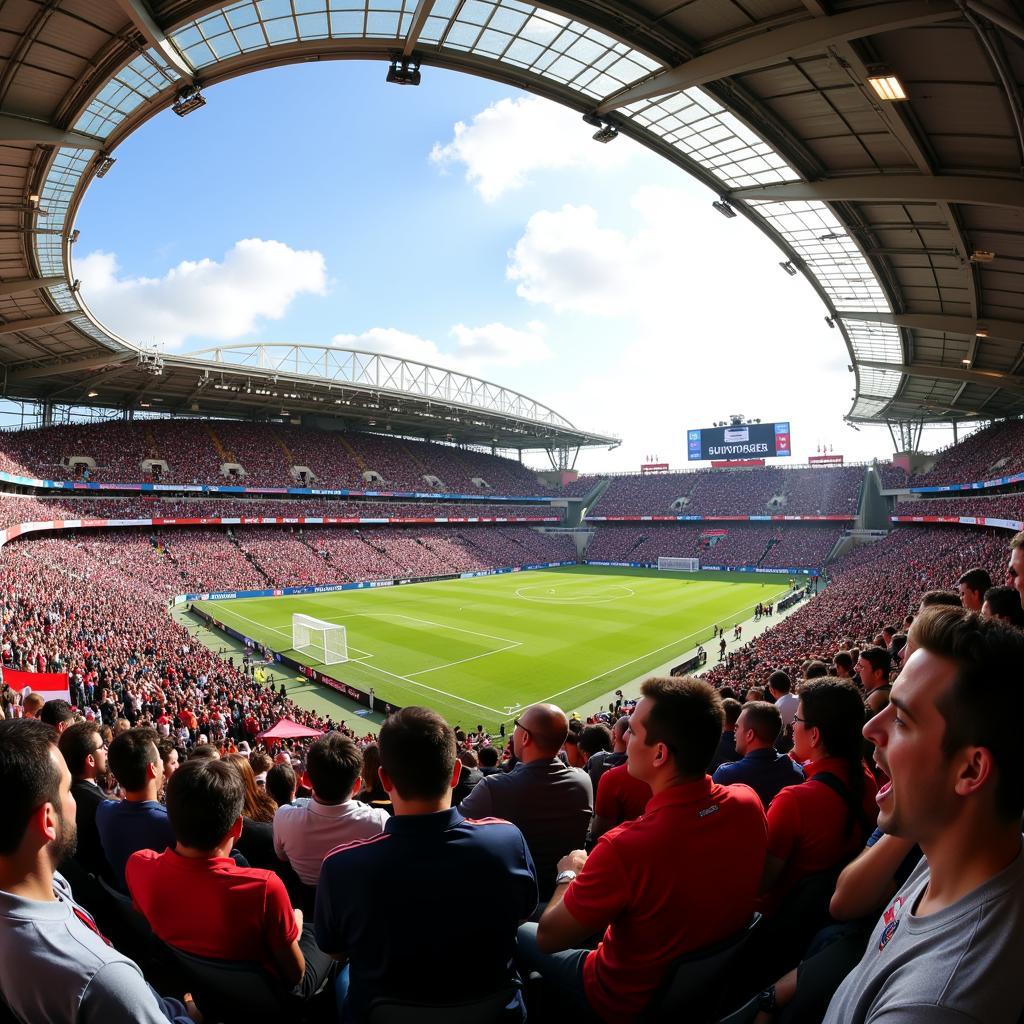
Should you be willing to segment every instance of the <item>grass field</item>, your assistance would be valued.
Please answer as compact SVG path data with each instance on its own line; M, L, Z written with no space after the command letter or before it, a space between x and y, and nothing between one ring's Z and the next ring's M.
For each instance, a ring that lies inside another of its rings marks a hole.
M548 699L568 709L581 706L710 639L714 623L728 626L749 616L758 602L776 598L787 590L785 578L775 575L715 573L679 574L580 566L567 568L338 593L218 602L207 609L222 621L271 648L286 653L362 690L374 687L378 700L400 705L427 704L466 728L481 723L490 730L511 719L511 707ZM350 661L326 668L291 651L291 614L302 613L346 626Z

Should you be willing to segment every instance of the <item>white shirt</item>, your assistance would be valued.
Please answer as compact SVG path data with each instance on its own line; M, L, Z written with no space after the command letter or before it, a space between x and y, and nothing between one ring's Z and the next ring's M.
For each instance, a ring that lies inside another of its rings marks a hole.
M355 840L372 838L383 832L388 816L386 811L352 799L336 805L323 804L309 798L302 798L279 808L274 817L273 827L275 852L280 859L289 861L303 883L312 886L317 884L323 859L336 847Z
M798 696L790 692L782 695L774 702L780 713L784 729L792 725L795 717L800 700Z

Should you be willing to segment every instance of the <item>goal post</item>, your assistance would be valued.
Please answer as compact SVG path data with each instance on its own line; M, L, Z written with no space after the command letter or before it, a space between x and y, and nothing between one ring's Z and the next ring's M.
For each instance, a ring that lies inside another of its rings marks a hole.
M311 656L321 663L327 665L348 661L346 627L299 613L292 613L292 648L297 652Z
M689 557L679 557L659 556L657 568L663 571L695 572L700 570L699 558Z

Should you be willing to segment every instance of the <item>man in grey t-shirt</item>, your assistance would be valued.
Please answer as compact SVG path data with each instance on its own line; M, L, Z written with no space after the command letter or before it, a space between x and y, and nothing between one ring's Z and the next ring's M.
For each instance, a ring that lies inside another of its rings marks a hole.
M191 1024L190 1012L176 1000L162 999L148 986L138 965L106 943L89 914L75 903L66 881L54 871L55 865L74 852L76 833L75 802L71 792L71 775L55 744L56 734L51 727L35 720L0 721L0 995L16 1019L51 1024L103 1024L126 1020L142 1024Z
M918 842L925 856L877 922L862 960L834 994L824 1024L1015 1024L1024 1008L1024 973L1020 969L1020 951L1024 946L1024 858L1020 823L1024 808L1024 761L1021 757L1017 717L1009 712L1015 704L1024 657L1024 633L958 608L940 607L924 611L914 622L909 638L914 649L892 689L891 702L865 726L865 737L875 745L875 761L891 780L878 791L879 827L887 833Z

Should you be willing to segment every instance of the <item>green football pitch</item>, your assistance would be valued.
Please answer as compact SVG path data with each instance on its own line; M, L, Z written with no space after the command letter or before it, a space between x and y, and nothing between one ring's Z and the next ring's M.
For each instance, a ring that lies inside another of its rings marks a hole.
M547 699L567 709L581 707L711 639L714 624L729 627L750 616L756 603L777 598L787 590L786 579L777 575L699 572L690 574L580 566L319 595L231 600L206 607L217 619L259 642L364 691L373 686L378 701L401 705L419 704L433 707L451 721L472 729L478 722L492 730L510 721L516 707ZM349 661L329 666L293 652L290 623L295 612L346 626Z

